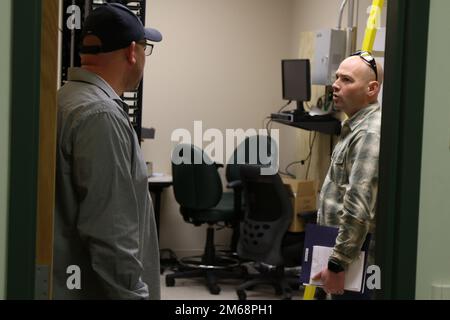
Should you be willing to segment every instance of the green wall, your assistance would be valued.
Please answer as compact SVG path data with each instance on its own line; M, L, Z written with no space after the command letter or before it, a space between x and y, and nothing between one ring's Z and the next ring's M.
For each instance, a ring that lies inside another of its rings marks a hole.
M416 299L425 299L438 298L432 294L432 284L439 284L450 285L450 255L449 251L450 239L450 107L448 91L450 87L450 67L449 62L450 43L447 38L450 33L450 25L447 20L450 12L450 0L431 0L430 8L428 54L424 117L420 205L418 243L416 291ZM450 291L443 297L450 300Z
M0 60L0 148L0 299L5 299L6 277L6 259L7 237L7 223L8 201L9 169L9 164L10 112L10 91L11 39L11 0L0 0L0 52L2 52L2 57Z

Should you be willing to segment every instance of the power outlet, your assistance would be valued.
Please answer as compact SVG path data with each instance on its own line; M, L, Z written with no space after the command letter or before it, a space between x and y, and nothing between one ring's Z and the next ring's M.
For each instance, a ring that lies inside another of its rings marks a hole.
M450 284L432 284L432 288L431 297L432 300L450 300Z

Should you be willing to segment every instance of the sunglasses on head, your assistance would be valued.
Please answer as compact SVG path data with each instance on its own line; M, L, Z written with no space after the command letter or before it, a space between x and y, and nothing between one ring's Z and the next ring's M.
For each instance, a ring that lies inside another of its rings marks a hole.
M369 51L357 51L356 52L350 55L351 56L358 56L364 61L368 64L375 73L376 79L377 82L378 80L378 75L376 63L374 58Z

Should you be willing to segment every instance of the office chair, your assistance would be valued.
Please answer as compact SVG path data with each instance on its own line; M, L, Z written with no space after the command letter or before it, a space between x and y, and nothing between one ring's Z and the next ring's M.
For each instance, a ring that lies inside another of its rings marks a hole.
M291 233L287 231L293 216L292 203L290 197L290 189L284 185L279 175L261 175L261 166L249 165L241 165L240 174L243 186L243 191L246 202L245 218L241 225L241 231L237 251L240 257L251 260L260 264L269 266L269 270L249 275L250 279L238 287L236 291L240 300L246 300L246 290L264 284L273 286L276 294L281 295L286 299L292 299L292 287L299 288L299 282L298 275L288 276L284 267L301 266L304 237L304 233Z
M270 161L270 163L278 163L277 143L270 136L258 135L249 136L237 146L227 163L225 174L227 182L227 188L233 189L234 193L235 212L240 212L239 218L233 225L233 232L231 244L231 251L236 252L240 231L240 222L244 219L245 200L242 196L242 184L240 176L240 166L243 164L261 165L266 164Z
M271 137L263 135L256 135L252 136L249 136L237 146L229 160L226 167L226 178L229 183L233 181L240 181L240 165L244 164L261 165L266 165L268 161L274 162L278 160L277 156L278 154L276 141Z
M233 195L223 193L221 180L218 171L218 166L200 149L192 145L181 144L176 147L172 154L172 165L173 187L176 200L180 206L180 211L185 221L196 226L207 224L207 232L204 252L201 256L193 257L187 257L180 259L180 264L184 267L179 271L166 275L166 286L174 286L176 278L189 278L204 277L211 294L220 294L220 288L217 284L218 278L241 278L245 275L246 269L240 266L238 260L228 256L217 254L214 242L214 236L215 226L222 224L229 227L236 218L236 213L233 202Z

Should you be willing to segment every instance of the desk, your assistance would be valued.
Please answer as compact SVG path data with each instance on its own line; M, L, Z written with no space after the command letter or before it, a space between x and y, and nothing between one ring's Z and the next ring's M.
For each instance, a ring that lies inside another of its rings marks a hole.
M160 215L161 195L165 188L169 187L173 184L172 176L168 175L164 175L160 176L152 176L148 178L148 185L149 191L153 194L154 198L154 207L156 224L157 228L158 237L159 239ZM161 266L160 271L161 275L163 273L166 267L171 266L178 265L178 260L175 254L172 250L168 249L160 249L160 262ZM167 254L170 256L167 258L163 258L163 254Z
M164 189L172 185L172 176L168 175L164 175L162 176L152 176L148 178L148 186L149 190L154 196L154 205L155 217L157 228L157 232L159 237L160 217L161 195Z
M341 128L341 122L336 119L332 118L328 121L310 121L312 120L301 122L292 122L276 119L272 119L273 122L275 122L294 127L299 128L310 131L315 131L332 135L339 135Z

